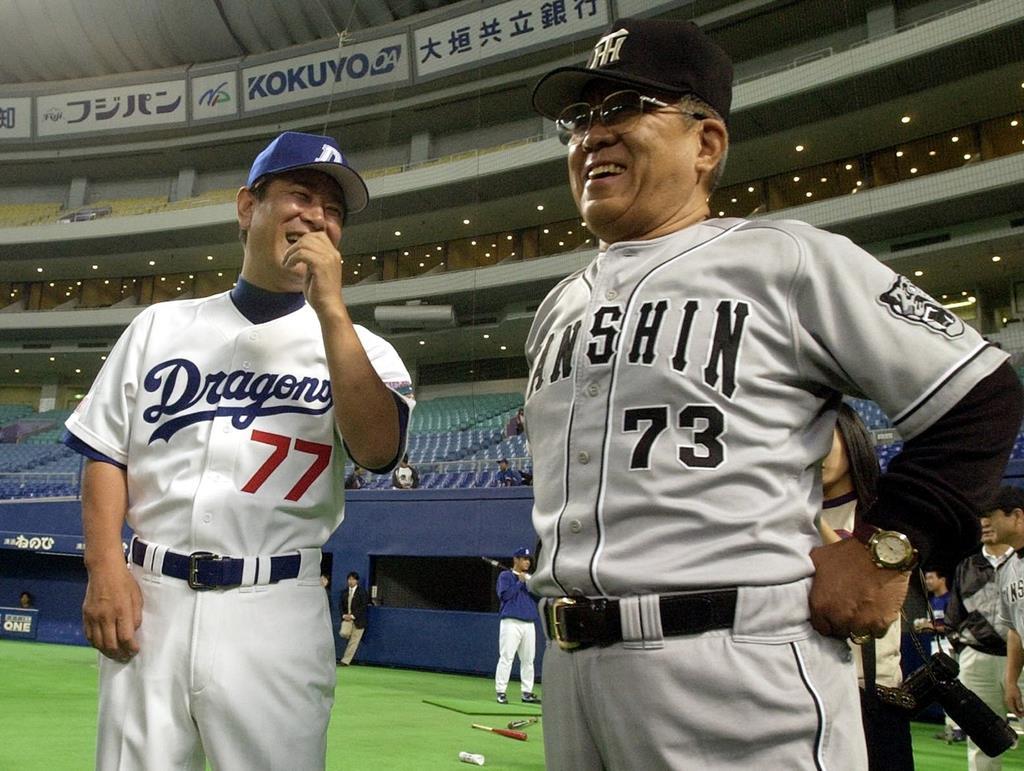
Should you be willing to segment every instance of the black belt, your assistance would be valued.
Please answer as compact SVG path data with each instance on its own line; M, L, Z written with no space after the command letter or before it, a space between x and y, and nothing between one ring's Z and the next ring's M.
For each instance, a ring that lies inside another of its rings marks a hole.
M564 650L571 650L594 645L606 645L623 641L619 599L600 598L596 599L564 597L548 602L546 615L548 636ZM674 636L694 634L715 629L732 628L737 598L737 589L725 589L706 592L668 595L658 598L663 636Z
M164 556L161 574L187 581L189 587L198 591L239 586L243 583L244 558L226 557L203 551L184 554L168 550ZM275 583L285 579L297 578L301 564L301 556L297 553L270 557L270 577L268 583ZM145 567L145 558L148 544L140 539L134 538L131 547L131 559L135 564ZM258 559L253 584L259 583L259 561Z

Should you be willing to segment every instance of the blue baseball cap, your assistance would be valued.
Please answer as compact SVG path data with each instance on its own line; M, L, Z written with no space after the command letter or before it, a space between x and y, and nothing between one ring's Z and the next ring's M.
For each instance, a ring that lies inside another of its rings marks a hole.
M265 177L299 169L310 168L328 175L337 182L342 191L346 213L355 213L364 209L368 202L368 191L364 180L347 163L336 142L332 137L287 131L279 135L258 155L251 166L246 185L250 189Z
M529 548L525 547L521 547L514 552L513 557L531 557L531 552Z

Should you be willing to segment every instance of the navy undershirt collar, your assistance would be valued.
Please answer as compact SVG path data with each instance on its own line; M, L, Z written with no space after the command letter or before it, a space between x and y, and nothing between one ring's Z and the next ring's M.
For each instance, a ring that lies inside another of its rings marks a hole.
M272 292L258 287L239 277L235 286L230 292L231 299L238 310L253 324L262 324L292 313L302 307L306 303L303 293L288 293Z
M856 491L851 491L831 499L824 500L822 504L822 508L834 508L848 503L851 501L856 500L857 496Z

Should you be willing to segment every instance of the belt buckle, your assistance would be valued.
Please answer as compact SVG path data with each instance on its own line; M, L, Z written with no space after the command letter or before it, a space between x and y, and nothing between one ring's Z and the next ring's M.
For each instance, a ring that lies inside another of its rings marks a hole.
M579 648L581 644L577 642L566 639L565 631L566 633L564 617L560 614L560 610L566 607L576 605L576 600L568 597L561 597L556 599L549 605L550 625L553 636L556 642L561 649L567 651Z
M189 554L189 562L187 583L190 588L196 591L205 591L216 588L214 585L205 584L199 581L198 574L200 562L213 561L219 561L225 558L210 552L200 551Z

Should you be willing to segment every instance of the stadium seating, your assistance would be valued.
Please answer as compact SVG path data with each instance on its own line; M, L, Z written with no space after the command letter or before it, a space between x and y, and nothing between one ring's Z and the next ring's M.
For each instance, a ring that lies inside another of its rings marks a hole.
M498 459L506 458L520 471L533 471L525 434L507 436L506 427L522 404L521 393L501 393L480 395L443 397L419 402L413 416L408 445L410 461L420 473L420 489L459 489L494 486ZM0 443L0 499L76 496L83 458L60 443L64 421L71 411L59 409L37 414L26 405L0 405L0 426L40 424L43 428L24 435L18 443ZM892 431L892 424L878 405L870 401L849 399L851 404L872 431ZM883 470L902 447L902 442L898 440L877 445L876 450ZM391 490L391 474L368 474L365 490ZM1011 458L1024 458L1024 437L1024 432L1017 437ZM345 468L346 477L352 471L351 461Z
M54 221L57 217L61 207L60 202L50 202L48 203L6 203L0 204L0 227L22 226Z
M61 444L53 442L47 444L0 444L0 499L74 496L78 494L82 460L81 456Z
M59 443L63 430L63 423L71 410L53 410L37 414L29 405L7 404L0 407L0 499L77 496L82 462L81 456Z
M40 430L35 431L22 439L22 443L37 444L52 444L60 441L64 431L64 423L70 415L73 410L51 410L37 414L31 421L40 423Z

